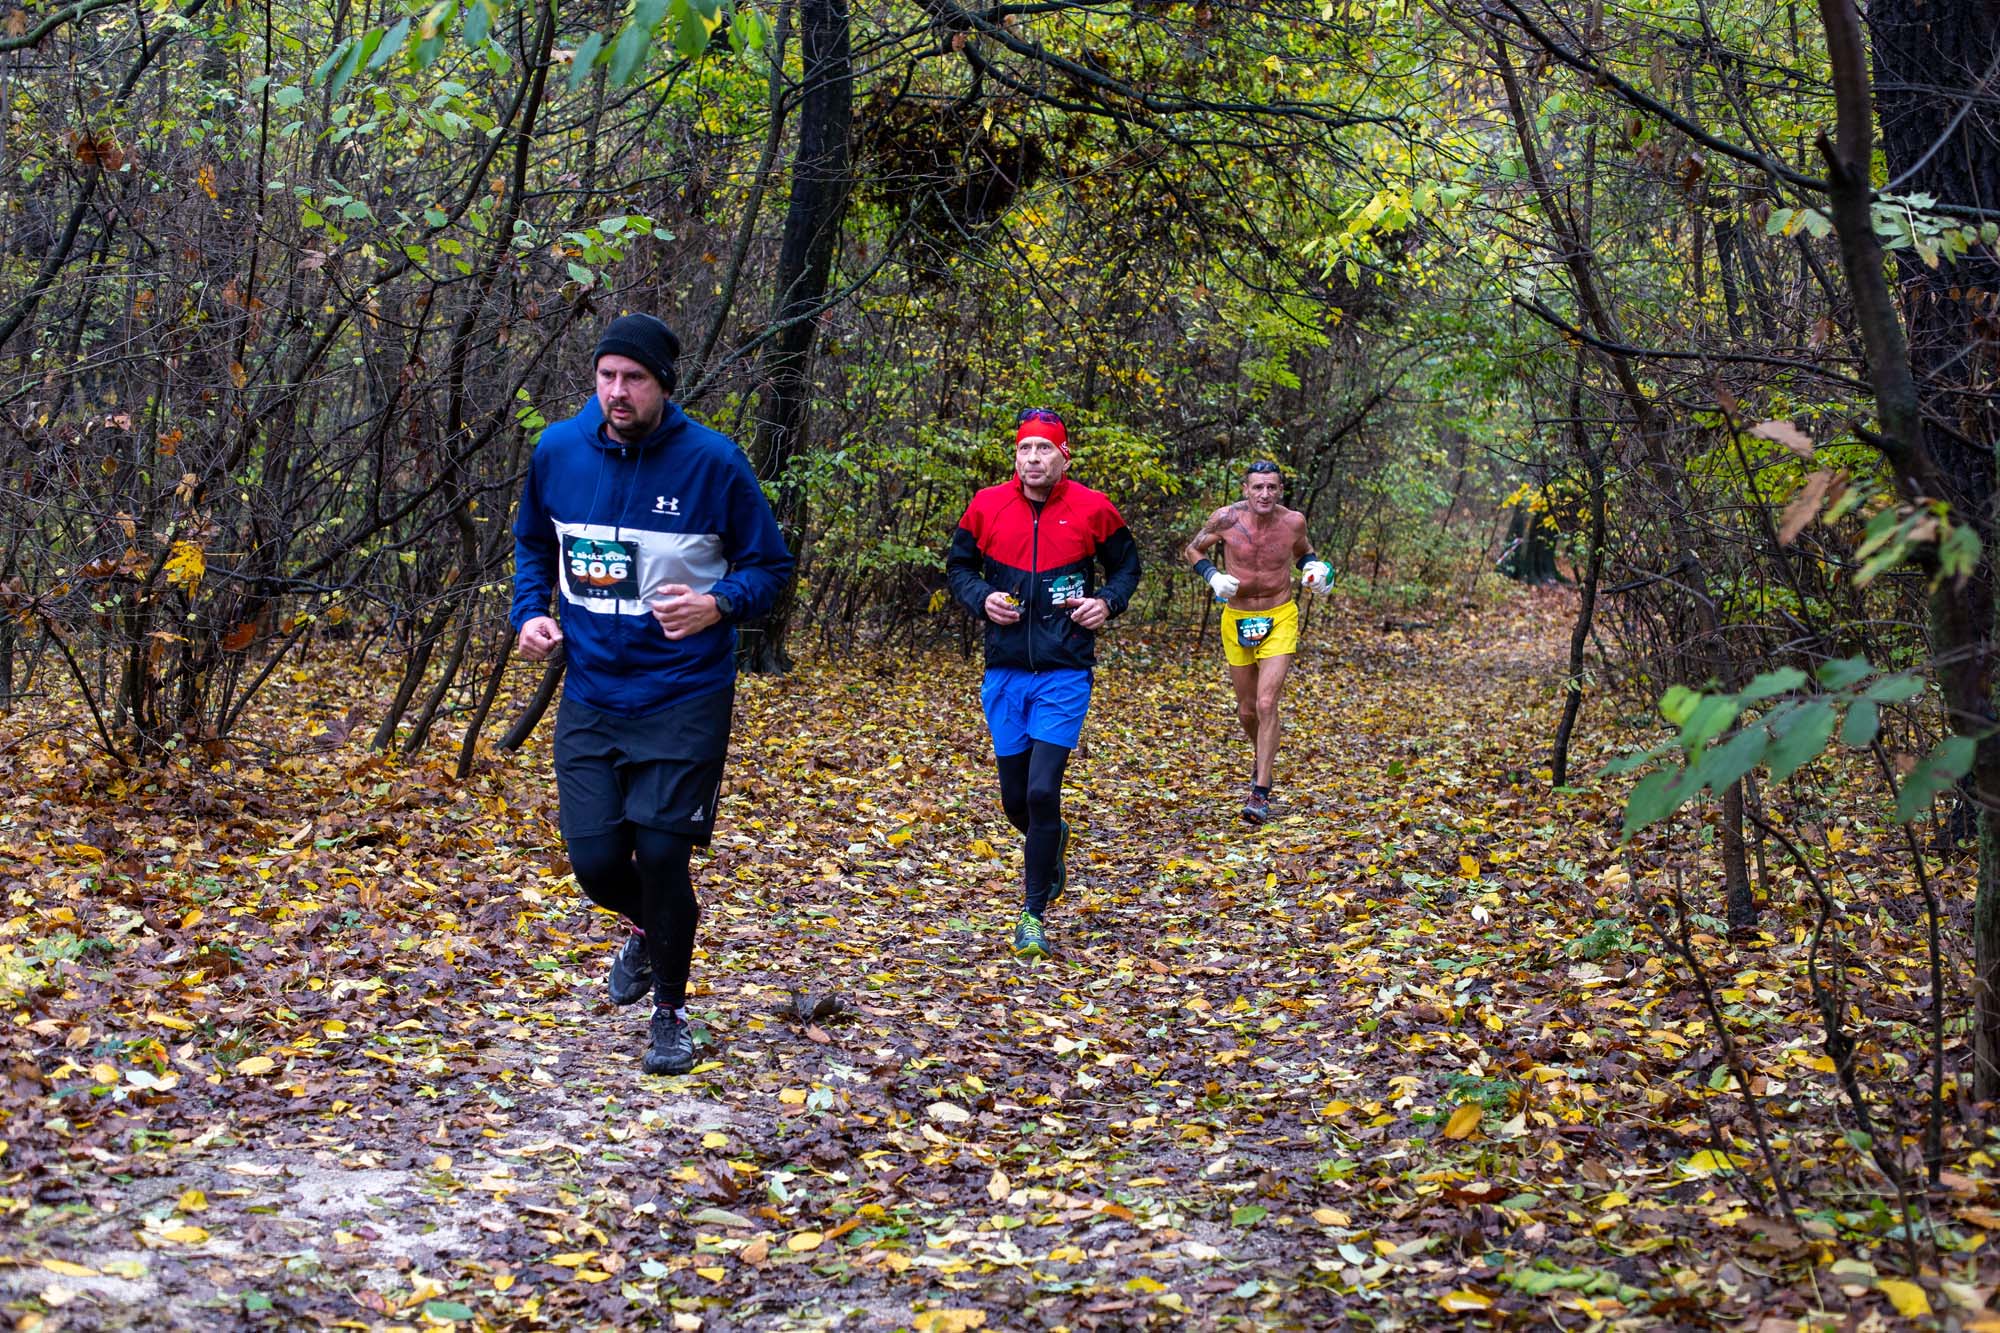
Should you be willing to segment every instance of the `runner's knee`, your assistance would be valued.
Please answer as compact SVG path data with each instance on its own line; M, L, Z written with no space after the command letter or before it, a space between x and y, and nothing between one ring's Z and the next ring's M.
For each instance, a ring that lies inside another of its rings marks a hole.
M578 884L595 903L612 911L629 911L632 882L632 845L620 831L586 837L573 837L566 840L566 849Z

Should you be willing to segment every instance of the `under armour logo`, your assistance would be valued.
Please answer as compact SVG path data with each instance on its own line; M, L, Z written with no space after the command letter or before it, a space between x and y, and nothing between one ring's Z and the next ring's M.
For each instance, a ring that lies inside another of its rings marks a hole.
M672 497L658 496L656 501L653 512L678 516L679 512L680 501L678 497Z

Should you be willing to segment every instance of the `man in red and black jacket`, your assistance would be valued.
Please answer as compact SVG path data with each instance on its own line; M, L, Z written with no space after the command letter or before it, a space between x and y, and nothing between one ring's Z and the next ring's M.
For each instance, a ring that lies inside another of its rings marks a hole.
M1049 957L1043 915L1065 888L1069 827L1060 814L1061 784L1068 757L1078 741L1089 702L1097 631L1128 606L1142 574L1138 548L1117 509L1105 495L1066 478L1070 455L1065 424L1054 411L1036 407L1022 413L1017 430L1015 478L976 493L955 531L946 563L953 594L985 623L982 704L992 737L1006 818L1025 835L1024 904L1012 941L1018 957Z

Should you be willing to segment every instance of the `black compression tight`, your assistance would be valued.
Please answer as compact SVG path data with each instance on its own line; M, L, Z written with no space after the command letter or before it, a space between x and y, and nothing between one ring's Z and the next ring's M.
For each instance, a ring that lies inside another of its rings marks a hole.
M1061 787L1070 749L1036 740L1028 750L1015 755L996 756L1003 810L1010 823L1025 835L1025 908L1039 918L1045 910L1061 849Z
M593 902L627 917L644 932L655 969L655 1004L677 1009L684 1006L699 910L689 871L693 842L684 836L629 823L607 834L569 839L566 846L578 881Z

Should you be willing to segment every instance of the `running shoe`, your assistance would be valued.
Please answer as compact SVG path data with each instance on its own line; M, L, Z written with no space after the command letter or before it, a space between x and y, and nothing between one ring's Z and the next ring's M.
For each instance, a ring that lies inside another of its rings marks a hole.
M651 994L654 986L654 974L649 950L643 933L635 930L631 933L613 960L607 981L609 996L614 1005L628 1006Z
M670 1008L659 1006L654 1009L650 1029L650 1047L643 1058L642 1067L646 1074L682 1074L690 1071L695 1063L691 1027Z
M1013 939L1013 952L1018 957L1028 959L1044 959L1052 957L1041 920L1024 909L1017 923Z
M1253 789L1241 810L1242 819L1254 825L1261 825L1270 818L1269 794Z
M1070 841L1070 827L1064 819L1061 823L1058 848L1053 880L1046 901L1051 907L1058 901L1066 889L1067 879L1066 856Z

